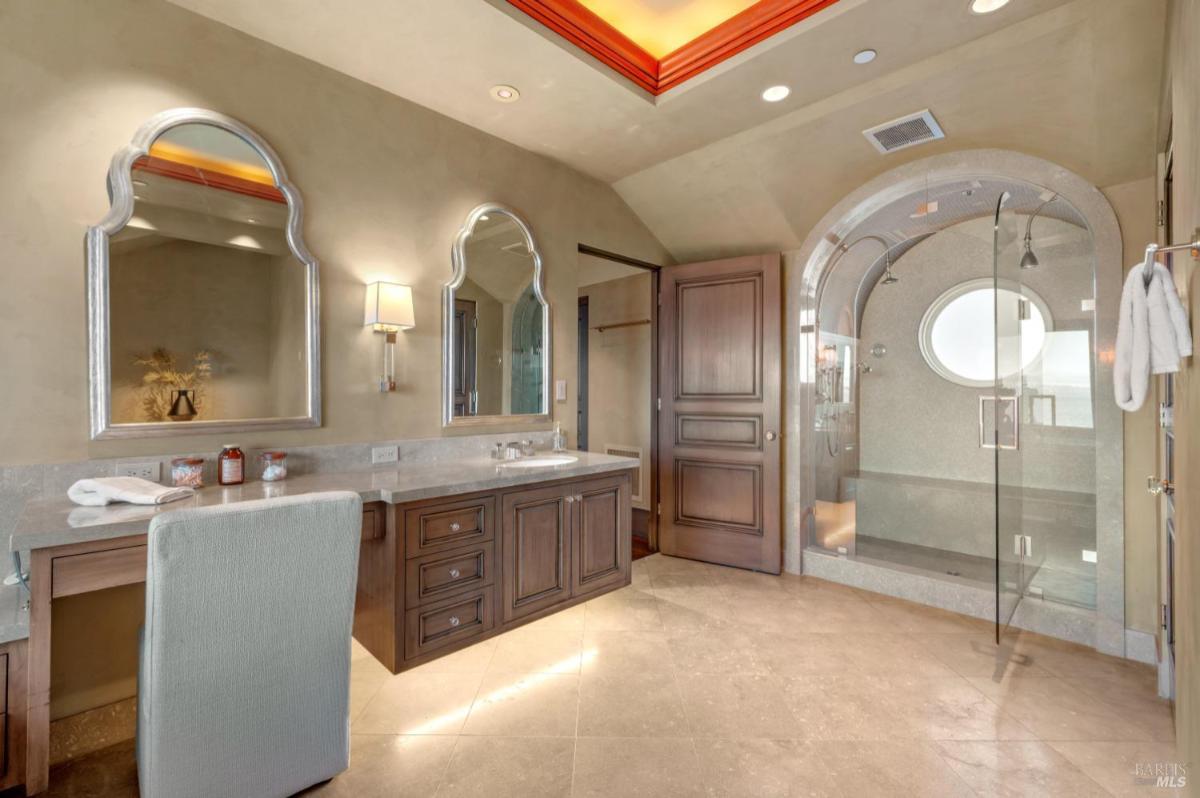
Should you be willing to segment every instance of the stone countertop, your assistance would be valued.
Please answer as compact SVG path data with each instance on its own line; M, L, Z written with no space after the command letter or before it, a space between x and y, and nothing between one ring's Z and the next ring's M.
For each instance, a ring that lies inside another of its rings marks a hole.
M117 504L100 507L87 507L74 504L66 496L32 500L26 504L10 537L10 550L22 551L146 533L150 520L159 512L327 491L354 491L366 502L382 501L393 505L422 500L628 470L640 465L636 459L584 452L571 451L578 461L563 465L532 468L508 468L487 457L429 463L402 464L388 470L309 474L271 483L256 481L229 487L212 486L201 489L191 498L156 506Z

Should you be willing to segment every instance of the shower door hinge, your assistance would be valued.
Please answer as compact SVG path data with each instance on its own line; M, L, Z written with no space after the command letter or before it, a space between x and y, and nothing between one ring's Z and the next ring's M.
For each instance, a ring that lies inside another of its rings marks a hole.
M1157 202L1156 225L1159 227L1165 227L1167 222L1165 212L1166 214L1166 205L1165 200L1160 200Z
M1164 429L1173 427L1173 405L1164 402L1159 404L1159 426Z
M662 401L660 396L656 400L656 407L657 411L661 412L662 408Z
M1169 628L1169 607L1165 604L1160 604L1161 612L1161 628L1165 630Z
M1019 558L1023 558L1032 556L1032 538L1028 535L1018 534L1014 536L1014 555Z

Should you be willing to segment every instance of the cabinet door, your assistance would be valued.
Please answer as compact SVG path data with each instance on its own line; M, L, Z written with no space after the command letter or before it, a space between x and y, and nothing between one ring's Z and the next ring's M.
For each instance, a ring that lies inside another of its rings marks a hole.
M503 528L502 537L503 563L502 620L510 621L544 609L569 598L571 589L569 573L570 521L571 504L566 499L574 493L574 486L567 485L507 493L503 498Z
M628 580L631 557L631 515L630 478L627 473L618 476L581 482L567 487L574 491L572 548L573 552L572 585L574 596L620 585Z

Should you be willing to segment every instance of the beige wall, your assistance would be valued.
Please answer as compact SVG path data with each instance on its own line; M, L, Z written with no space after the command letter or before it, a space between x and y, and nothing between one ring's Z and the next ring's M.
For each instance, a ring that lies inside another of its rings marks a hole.
M554 374L570 380L569 400L553 409L568 431L575 428L575 359L576 245L581 241L655 262L666 262L665 250L608 186L425 109L165 3L146 0L42 0L0 4L0 172L4 177L0 211L0 465L64 461L159 452L218 450L220 439L199 436L135 441L89 442L88 433L83 236L108 208L105 180L110 159L144 121L163 109L196 105L229 114L254 128L276 148L306 203L304 238L321 265L325 425L317 430L239 436L244 446L290 446L438 435L440 428L440 287L449 277L451 240L472 207L489 200L509 204L528 220L544 253L548 297L554 306ZM55 717L127 696L132 690L132 658L111 674L93 668L99 646L82 637L56 637ZM362 324L364 284L380 278L413 285L417 327L401 335L397 350L398 394L382 395L376 389L380 339ZM136 628L140 603L119 592L98 594L63 611L76 620L55 618L56 628ZM130 635L112 643L128 649Z
M643 466L636 507L649 510L649 462L651 438L652 331L649 324L611 329L601 332L595 328L605 324L650 319L652 275L647 271L637 275L587 286L579 289L579 297L588 297L589 327L588 344L589 421L588 444L590 451L602 452L609 445L637 447L641 449Z
M7 187L0 199L0 357L6 378L0 386L0 465L217 448L210 436L107 443L88 441L83 234L109 207L104 182L110 158L148 117L169 107L200 106L224 112L254 127L276 148L305 201L305 241L321 263L325 426L318 430L242 436L242 444L281 446L437 435L440 427L440 286L450 275L450 241L472 207L489 199L510 205L528 220L544 253L548 295L555 307L554 374L573 381L577 245L580 241L660 263L667 254L611 188L563 166L168 4L143 0L47 0L0 5L0 103L6 119L0 130L0 169ZM398 394L384 396L375 390L379 339L362 325L362 286L375 278L413 284L417 327L401 335L397 350ZM574 430L574 384L567 402L553 408L565 427ZM503 112L521 113L520 103Z
M1176 498L1178 551L1176 580L1177 698L1176 717L1180 760L1191 763L1189 786L1195 796L1200 778L1195 769L1200 766L1200 370L1194 357L1187 359L1178 380L1175 416L1178 450ZM1200 50L1196 35L1200 28L1200 0L1173 0L1169 22L1168 77L1168 102L1174 122L1174 172L1173 225L1176 242L1183 242L1200 227ZM1194 338L1197 331L1196 319L1200 317L1200 289L1195 261L1177 257L1176 281L1189 308Z

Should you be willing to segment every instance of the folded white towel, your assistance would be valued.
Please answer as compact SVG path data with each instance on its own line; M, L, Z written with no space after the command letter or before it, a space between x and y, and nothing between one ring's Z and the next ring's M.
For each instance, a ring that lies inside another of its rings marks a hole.
M1120 304L1114 369L1113 373L1116 403L1124 410L1132 412L1141 408L1149 391L1150 375L1178 372L1181 358L1192 355L1192 341L1186 312L1176 292L1170 272L1163 265L1155 263L1152 267L1153 275L1148 288L1144 279L1145 265L1140 263L1131 268L1124 286Z
M123 502L142 505L155 505L176 501L193 495L194 491L191 487L168 487L136 477L111 477L79 480L68 489L68 497L77 504L88 506L101 506L116 502Z

